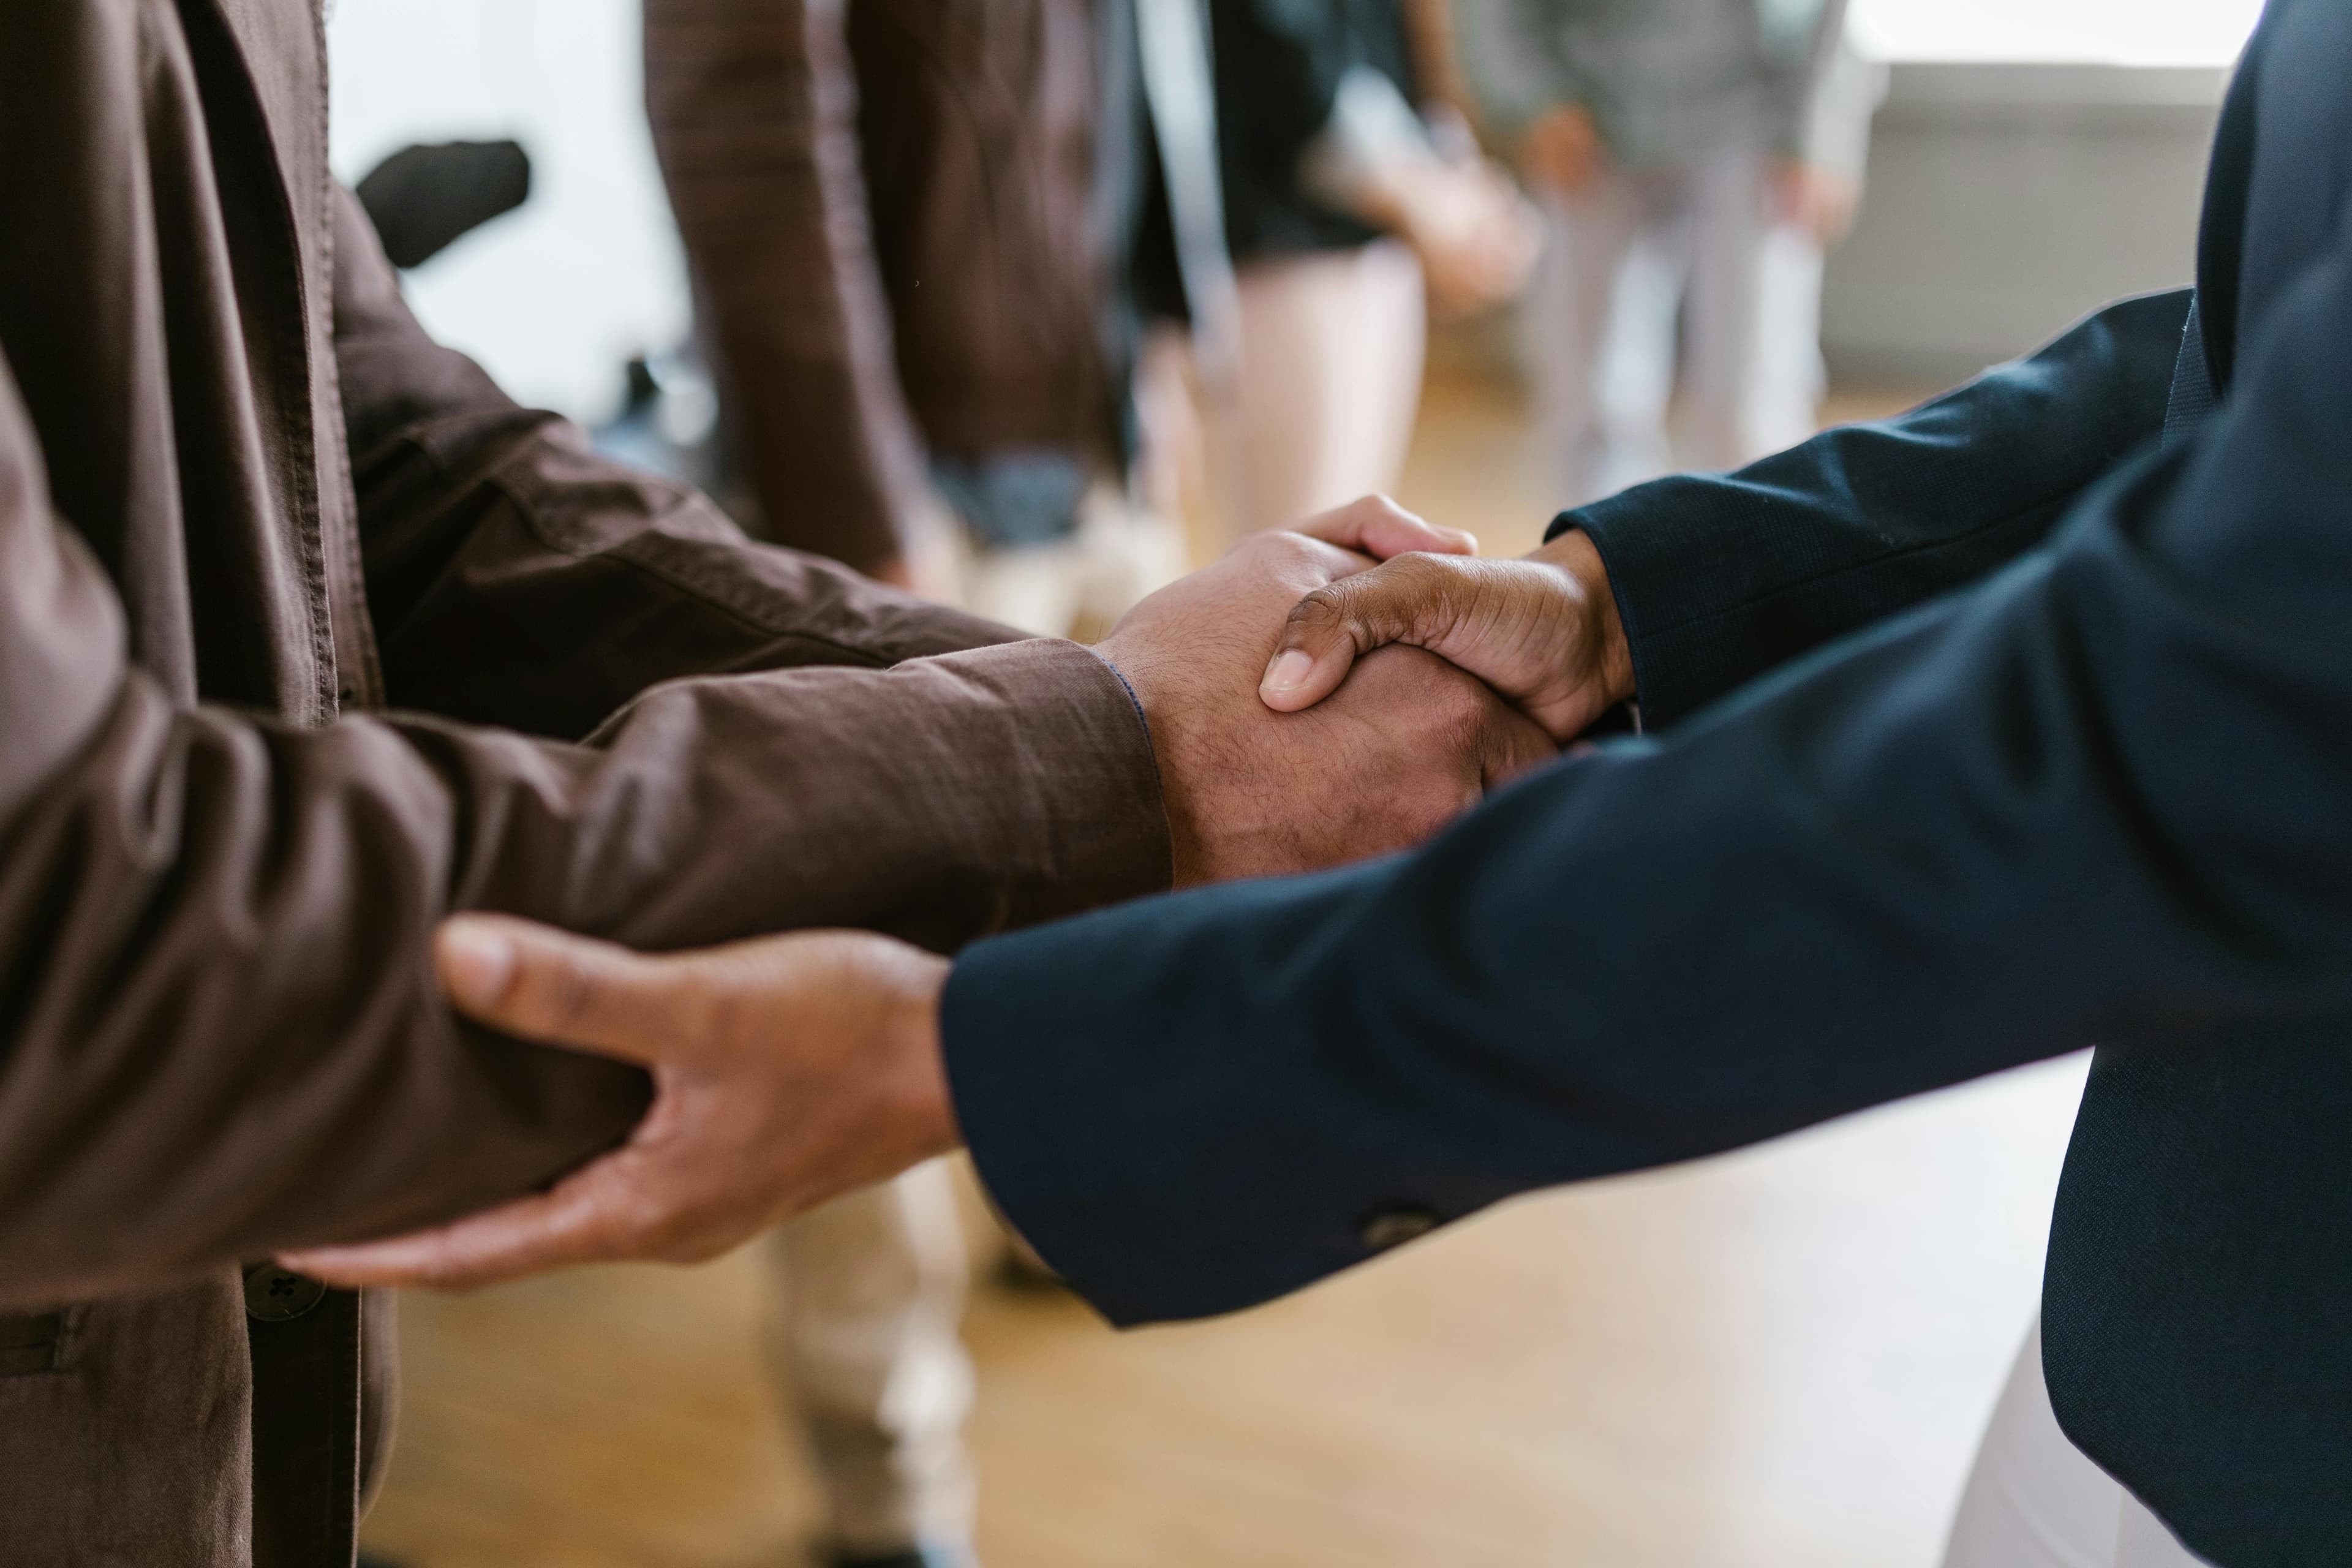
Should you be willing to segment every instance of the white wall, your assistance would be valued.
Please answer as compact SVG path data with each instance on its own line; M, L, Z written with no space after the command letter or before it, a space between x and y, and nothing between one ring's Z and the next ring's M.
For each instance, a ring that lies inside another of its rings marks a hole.
M2179 286L2192 280L2200 195L2227 71L2219 66L2133 68L2071 64L1897 64L1873 143L1870 189L1854 236L1831 260L1824 299L1824 345L1835 373L1860 380L1947 381L2032 347L2097 305L2125 294Z
M2263 0L1850 0L1849 15L1860 43L1876 58L1902 61L1988 63L2025 61L2147 66L2222 66L2234 59L2263 9Z
M331 159L340 176L354 182L385 154L415 142L514 136L534 160L534 191L526 207L467 237L408 278L409 300L429 331L474 355L520 401L594 420L618 404L620 366L633 353L672 345L687 331L689 311L683 264L644 125L637 0L332 0L328 31L332 84Z
M1824 306L1824 344L1837 372L1855 378L1942 381L2027 348L2110 298L2189 280L2198 196L2225 68L2259 8L2259 0L1853 0L1862 39L1898 61L1874 149L1872 190L1853 238L1832 261ZM410 298L429 331L478 357L521 400L594 420L613 407L624 359L683 337L689 311L683 266L644 127L636 0L332 0L329 28L334 93L332 152L338 173L353 181L383 154L416 140L514 135L533 155L536 184L529 205L457 244L410 278Z

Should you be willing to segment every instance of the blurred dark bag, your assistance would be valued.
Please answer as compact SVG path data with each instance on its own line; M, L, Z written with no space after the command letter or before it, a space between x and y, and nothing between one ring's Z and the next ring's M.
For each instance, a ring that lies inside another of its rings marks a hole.
M513 140L411 145L383 160L358 184L355 193L374 226L392 263L404 269L416 268L472 230L522 205L531 192L531 163L526 151Z

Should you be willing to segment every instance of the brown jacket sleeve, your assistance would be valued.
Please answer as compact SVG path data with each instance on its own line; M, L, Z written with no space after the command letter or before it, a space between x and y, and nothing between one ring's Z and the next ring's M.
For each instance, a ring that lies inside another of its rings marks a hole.
M439 718L373 716L299 731L219 708L178 706L126 656L123 617L106 574L51 509L37 447L13 379L0 363L0 1303L37 1305L146 1287L284 1246L365 1236L454 1214L527 1189L618 1137L642 1106L642 1079L611 1065L501 1041L456 1022L433 994L425 956L431 923L452 908L500 908L659 948L811 923L873 923L945 948L982 931L1165 885L1167 846L1148 741L1118 678L1075 645L1032 640L891 662L971 628L780 552L750 551L697 502L593 462L545 424L425 393L466 379L454 356L373 350L361 331L344 364L354 424L382 434L366 490L386 582L388 674L396 695L569 730L601 704L628 703L583 744L535 740ZM520 604L529 611L436 655L430 640ZM751 673L641 688L698 659Z
M653 138L703 306L704 325L725 390L738 453L773 540L869 569L898 553L902 531L926 500L921 440L898 378L887 300L876 258L860 158L856 78L847 49L843 0L645 0L646 92Z
M413 318L363 211L347 191L338 191L335 301L337 358L358 502L369 605L392 704L561 739L578 739L648 686L676 677L817 665L889 666L909 658L1013 641L1024 633L887 589L826 559L753 542L694 490L593 457L579 429L551 414L518 408L469 358L435 343Z

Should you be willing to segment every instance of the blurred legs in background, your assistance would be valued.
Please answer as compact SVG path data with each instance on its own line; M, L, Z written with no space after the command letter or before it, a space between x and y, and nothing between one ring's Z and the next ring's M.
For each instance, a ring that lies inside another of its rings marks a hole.
M831 1546L844 1562L885 1562L921 1545L937 1563L963 1563L970 1551L974 1483L961 1430L971 1403L973 1373L957 1332L969 1274L950 1168L936 1160L892 1181L845 1197L776 1230L768 1242L778 1300L771 1320L772 1361L781 1408L807 1436L828 1511Z
M2201 1568L2201 1561L2185 1550L2158 1520L2071 1443L2057 1422L2042 1376L2039 1322L2029 1333L1991 1417L1953 1527L1943 1568Z
M1730 469L1811 436L1824 384L1818 340L1822 249L1810 232L1771 216L1763 155L1735 147L1685 170L1602 173L1574 196L1543 198L1551 241L1528 301L1526 348L1548 450L1557 454L1559 505L1575 506L1671 471ZM1667 415L1680 368L1684 395L1677 440L1669 440Z
M1419 405L1427 329L1422 267L1410 248L1397 240L1380 239L1357 247L1271 256L1246 263L1238 271L1243 359L1234 423L1242 532L1280 526L1371 492L1392 489L1399 479Z
M953 522L952 554L939 596L971 612L1036 636L1095 640L1139 600L1190 570L1187 542L1176 512L1158 510L1148 496L1130 497L1107 477L1094 481L1077 508L1076 528L1067 536L1045 542L1007 547L991 545L975 531Z

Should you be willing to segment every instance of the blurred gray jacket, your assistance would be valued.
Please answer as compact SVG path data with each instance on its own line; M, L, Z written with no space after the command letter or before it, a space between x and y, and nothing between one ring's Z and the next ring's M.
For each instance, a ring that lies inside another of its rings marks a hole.
M1748 145L1858 174L1871 114L1883 92L1884 72L1852 51L1844 37L1845 0L1461 0L1453 7L1460 63L1486 128L1500 140L1514 140L1541 113L1565 103L1590 110L1613 159L1633 169L1678 167L1732 145Z

